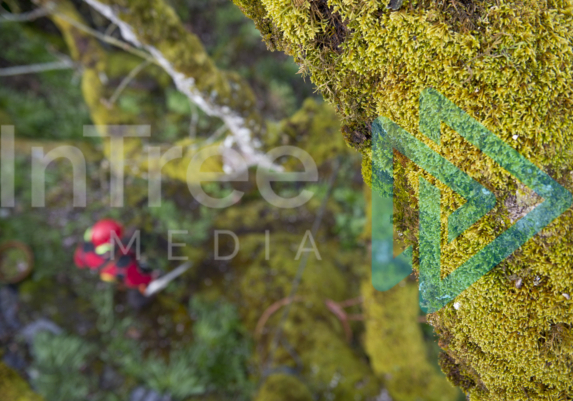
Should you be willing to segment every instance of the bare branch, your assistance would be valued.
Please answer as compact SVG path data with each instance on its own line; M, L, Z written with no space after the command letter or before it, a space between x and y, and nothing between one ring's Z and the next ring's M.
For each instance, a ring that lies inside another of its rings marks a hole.
M123 91L132 80L146 67L151 64L151 60L146 60L138 65L133 69L130 72L121 82L112 95L108 101L109 106L113 105L117 100Z
M189 130L189 137L193 140L196 136L197 126L199 118L199 115L197 107L195 104L191 103L190 105L191 111L191 116Z
M74 68L76 65L73 61L68 59L64 59L64 60L52 62L11 67L0 69L0 76L12 76L19 75L36 73L54 70L58 70L69 69Z
M113 23L111 23L106 30L105 29L104 35L109 36L117 29L117 25Z
M20 14L4 13L0 13L0 22L4 21L5 22L26 22L35 20L35 19L43 17L48 15L49 11L42 8L38 8L30 12Z
M223 134L227 131L228 131L228 127L224 124L218 128L210 137L205 140L204 145L208 145L213 143Z

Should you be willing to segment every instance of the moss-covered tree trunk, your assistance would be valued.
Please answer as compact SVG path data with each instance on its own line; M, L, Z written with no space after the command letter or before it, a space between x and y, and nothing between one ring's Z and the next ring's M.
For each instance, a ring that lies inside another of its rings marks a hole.
M370 178L370 123L378 116L386 116L423 141L419 128L419 95L425 88L435 88L565 187L572 191L573 137L572 131L573 5L570 1L508 1L494 0L460 1L454 0L393 2L374 0L233 0L256 24L270 48L291 54L336 109L344 124L343 134L348 143L364 154L363 174L367 182ZM552 400L573 398L572 267L573 217L570 209L463 293L451 304L429 317L440 337L442 367L453 383L459 385L474 400ZM448 274L526 213L538 202L506 171L450 129L443 127L441 146L435 150L494 193L498 201L494 209L460 237L442 249L442 274ZM401 178L413 194L417 185L417 167L402 158ZM405 233L416 233L417 219L396 222ZM455 205L456 199L452 192L443 191L442 205ZM417 209L416 201L399 207ZM453 211L443 206L443 216Z

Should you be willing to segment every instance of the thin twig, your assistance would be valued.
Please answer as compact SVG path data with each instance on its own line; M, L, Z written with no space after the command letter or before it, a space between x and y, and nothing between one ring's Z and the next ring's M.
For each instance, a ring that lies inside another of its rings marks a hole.
M114 24L108 28L104 34L85 25L76 20L54 10L54 6L49 6L38 8L28 13L20 14L0 13L0 20L15 22L21 22L30 21L51 14L56 16L67 22L78 29L84 32L96 37L104 42L120 48L127 52L131 53L151 62L155 64L158 64L154 58L149 54L111 36L109 30Z
M116 24L112 22L107 28L104 33L104 35L109 36L114 32L117 27L117 25ZM90 9L92 9L91 7Z
M351 299L349 299L338 303L343 307L347 307L357 305L363 302L363 298L364 297L360 296L359 297Z
M337 158L331 175L329 179L327 192L324 197L320 208L311 228L311 235L314 237L317 233L319 228L326 208L327 202L333 189L335 180L341 165L340 160ZM284 309L277 329L272 339L268 356L266 367L270 367L274 357L274 354L279 343L282 332L282 328L289 314L292 303L288 303ZM309 254L307 251L302 257L295 277L293 280L292 287L288 299L294 299L307 264Z
M352 331L350 326L348 322L348 318L346 313L340 305L334 301L329 299L325 299L325 304L330 311L338 318L342 326L345 333L347 343L350 343L352 339Z
M191 117L189 131L189 135L192 140L196 137L197 126L199 117L199 114L197 108L195 104L190 103L191 113Z
M69 69L73 68L77 65L70 60L63 59L65 60L51 62L11 67L0 69L0 76L10 76L28 74L41 72L54 70L58 70Z
M0 21L9 22L23 22L32 21L38 18L44 17L49 14L49 10L42 8L37 8L30 12L20 14L6 13L0 13Z
M159 65L157 61L149 54L134 47L125 42L119 40L111 36L103 34L98 31L91 28L59 12L48 9L49 12L55 16L67 22L76 28L101 40L104 42L120 48L125 51L147 60L152 63Z
M224 133L228 130L228 128L226 124L224 124L216 130L206 141L205 139L204 145L208 145L214 142Z
M123 79L110 98L106 103L111 107L117 100L123 91L127 86L135 77L140 72L146 67L151 64L151 60L145 60L130 71L130 73Z
M263 329L268 319L277 311L282 307L290 303L295 302L302 301L303 297L297 296L293 298L290 297L284 298L270 305L263 313L259 319L256 326L255 331L255 338L261 337L262 333L263 333Z

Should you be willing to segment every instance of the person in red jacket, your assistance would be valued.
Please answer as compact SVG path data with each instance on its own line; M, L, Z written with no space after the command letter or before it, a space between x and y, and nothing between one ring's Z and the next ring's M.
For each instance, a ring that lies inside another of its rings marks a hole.
M133 253L129 253L120 256L119 258L110 261L100 270L100 277L103 281L110 282L118 282L128 289L138 289L142 294L149 284L155 277L152 271L140 265Z
M136 256L131 250L123 251L116 241L121 241L125 230L120 223L112 219L101 219L85 231L83 241L76 249L74 255L74 262L78 268L88 268L94 271L99 271L100 277L103 281L120 283L125 289L136 289L143 293L149 284L156 276L151 270L139 263Z
M186 263L159 278L159 271L154 271L148 267L145 262L138 260L136 254L125 246L124 229L122 225L113 219L102 219L96 223L84 233L83 241L76 249L74 255L74 262L78 268L88 268L93 271L98 271L103 281L118 283L123 289L134 290L128 292L129 297L138 308L146 304L151 296L166 287L168 283L183 273L191 267L191 263Z
M74 253L74 263L79 268L88 268L93 270L97 270L109 260L113 237L121 238L123 234L123 228L121 224L111 219L102 219L86 230L84 234L83 242L78 245Z

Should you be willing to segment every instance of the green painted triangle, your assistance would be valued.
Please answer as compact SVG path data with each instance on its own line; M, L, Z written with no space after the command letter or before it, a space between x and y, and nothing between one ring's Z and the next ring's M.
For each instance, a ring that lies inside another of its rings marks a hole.
M429 312L440 309L507 257L571 206L573 196L554 180L446 98L433 89L428 89L422 92L420 100L420 130L434 142L440 143L440 123L444 122L545 200L542 203L442 280L440 276L440 263L439 190L424 180L420 182L420 292L422 308ZM380 116L373 125L372 136L373 145L372 172L373 189L379 193L373 199L373 244L372 275L375 288L386 291L411 272L411 248L406 256L400 255L402 268L387 267L398 260L392 256L392 246L375 249L376 244L391 241L392 219L391 207L375 208L374 201L391 201L393 193L393 149L396 149L466 199L466 203L448 217L448 239L451 241L485 215L495 204L495 198L492 193L465 174L413 136L388 119ZM410 269L403 266L405 262Z
M372 128L373 158L372 175L373 194L372 205L373 226L372 241L372 282L375 288L381 291L387 291L412 273L411 246L397 257L393 257L393 149L397 150L463 197L467 202L450 215L448 219L448 236L450 241L454 239L486 214L495 206L496 200L492 193L440 155L431 150L428 146L388 119L381 117L374 121Z

